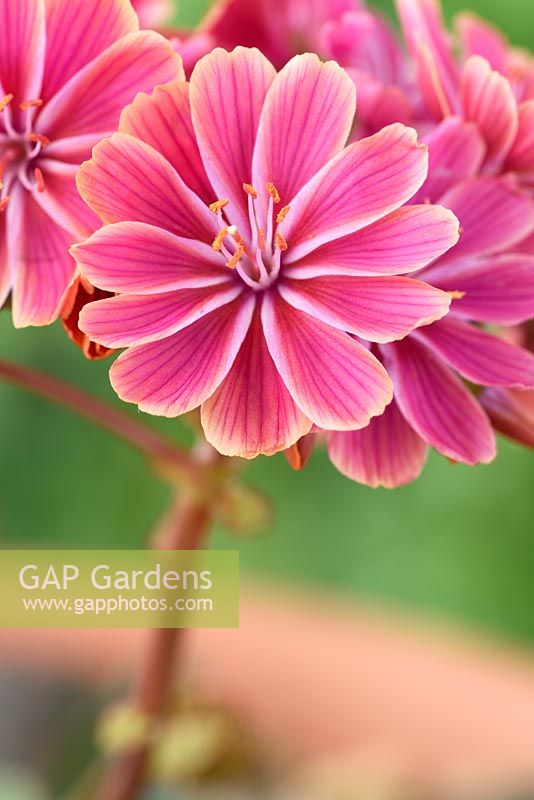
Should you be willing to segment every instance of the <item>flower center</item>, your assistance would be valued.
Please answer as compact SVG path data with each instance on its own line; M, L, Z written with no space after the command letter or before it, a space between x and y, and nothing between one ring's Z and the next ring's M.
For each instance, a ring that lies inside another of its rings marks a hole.
M0 212L4 212L8 204L13 186L17 180L29 191L43 191L45 187L42 173L35 161L41 150L50 143L45 136L34 132L35 111L43 105L41 99L29 100L21 104L20 108L25 114L22 132L18 130L12 114L11 105L13 95L8 94L0 102Z
M251 184L243 184L243 188L248 197L248 207L251 235L251 239L248 243L243 239L236 226L228 223L225 219L223 210L228 204L229 200L219 200L210 205L210 210L217 215L221 228L213 243L213 249L222 254L226 260L226 266L237 271L245 283L255 290L264 290L275 282L279 275L281 267L282 254L288 247L283 235L275 228L284 221L290 210L289 206L282 207L274 218L274 208L281 202L279 193L274 185L269 182L265 186L269 198L267 208L266 219L262 221L257 207L258 193Z

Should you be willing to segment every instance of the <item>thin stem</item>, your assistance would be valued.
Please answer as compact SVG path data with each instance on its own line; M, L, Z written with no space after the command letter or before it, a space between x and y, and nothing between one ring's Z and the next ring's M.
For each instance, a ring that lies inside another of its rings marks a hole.
M164 709L173 681L176 677L177 665L181 663L186 631L182 629L158 629L152 631L146 652L146 659L134 688L132 702L141 714L156 720ZM187 493L180 497L165 522L166 536L158 538L158 546L164 549L175 549L192 550L200 547L207 533L211 519L207 499ZM144 785L147 762L150 752L150 746L146 743L137 749L126 754L111 765L96 795L94 800L135 800Z
M165 463L190 477L192 472L198 469L196 461L173 444L146 425L124 412L109 405L104 401L88 394L59 379L19 365L0 359L0 378L12 385L30 392L62 406L82 416L134 446L143 454L153 460Z

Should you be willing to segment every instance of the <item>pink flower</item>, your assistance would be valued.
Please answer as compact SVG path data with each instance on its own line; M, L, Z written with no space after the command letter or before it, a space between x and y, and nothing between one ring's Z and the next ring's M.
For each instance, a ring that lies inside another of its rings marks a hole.
M95 286L119 295L85 307L79 325L94 340L110 348L128 348L111 367L111 382L120 397L149 413L174 417L201 406L206 438L224 454L251 457L288 448L315 425L324 429L353 430L366 426L391 400L393 386L383 366L354 336L378 342L398 340L415 328L445 315L451 296L418 281L396 275L423 267L458 241L458 223L452 212L425 204L401 207L420 187L427 173L427 151L409 129L399 124L345 148L356 108L353 83L341 68L309 54L294 58L279 74L259 51L239 48L231 53L218 49L197 64L190 83L177 82L138 98L122 115L120 132L95 147L92 160L81 167L78 184L83 197L107 225L73 251L82 272Z
M78 196L74 179L79 164L90 155L92 145L116 129L121 109L141 90L147 90L180 74L180 60L167 42L157 34L138 31L138 20L128 0L20 0L0 0L0 31L3 40L0 55L0 165L1 189L0 214L0 308L11 292L14 326L46 325L58 317L65 295L76 276L75 264L67 251L72 243L85 237L100 224Z
M172 0L131 0L134 8L138 15L141 27L151 28L160 26L166 24L170 19L172 11Z
M361 0L217 0L200 27L198 33L210 36L213 42L222 47L230 49L237 45L259 48L277 68L281 68L296 54L311 51L320 52L323 25L330 20L338 19L344 12L362 8Z
M373 486L397 487L416 478L423 468L429 445L451 460L471 464L491 462L495 455L495 438L486 412L461 379L483 387L492 387L486 394L485 407L506 388L521 389L534 388L534 357L527 351L484 330L484 325L516 325L534 316L534 257L513 249L534 229L534 209L529 199L519 191L513 178L475 177L485 152L482 140L475 126L452 119L441 124L430 139L430 175L415 199L426 197L453 210L460 221L462 234L458 245L416 276L453 294L454 299L448 317L414 332L401 343L373 345L372 351L383 361L394 381L394 400L381 418L372 421L369 427L359 432L330 434L329 455L340 471L357 481ZM523 429L533 421L524 411L522 418ZM492 415L497 430L504 429ZM515 426L519 425L516 399Z

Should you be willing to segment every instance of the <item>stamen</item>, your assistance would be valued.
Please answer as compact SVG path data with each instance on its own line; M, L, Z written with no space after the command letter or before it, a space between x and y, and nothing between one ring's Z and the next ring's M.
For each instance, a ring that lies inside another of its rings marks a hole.
M227 227L224 227L217 235L213 243L212 242L212 247L215 251L220 252L222 248L224 240L228 234L229 230Z
M263 228L259 228L258 233L258 246L260 250L261 251L265 250L266 244L266 236L265 229Z
M251 184L244 183L243 186L244 191L251 197L255 200L259 197L257 192Z
M237 248L233 256L229 260L226 264L227 268L235 269L238 265L245 252L244 244L240 243Z
M228 205L230 201L227 199L220 199L209 205L209 208L213 213L218 214L222 209Z
M288 249L288 245L285 239L282 234L276 232L275 237L275 244L277 248L281 251L285 251Z
M282 223L286 218L290 211L291 208L288 204L281 209L277 215L276 220L278 224Z
M463 299L464 296L465 298L466 292L464 291L449 291L448 293L451 297L452 299L456 299L458 300Z
M31 99L24 102L19 105L20 109L24 111L34 108L41 107L43 103L42 99L36 98L38 99Z
M267 181L266 186L267 191L275 203L278 204L280 201L280 196L278 191L272 182L268 182Z
M37 192L41 193L45 191L45 183L43 174L40 168L35 168L34 172L36 184Z
M50 141L47 137L42 134L34 133L27 134L27 139L31 142L39 143L43 148L47 147L50 143Z
M244 243L241 237L238 232L236 225L232 225L227 228L227 232L234 240L238 245L244 245Z
M0 101L0 112L1 112L10 104L13 99L13 95L12 94L8 94L1 100Z
M10 199L9 195L0 200L0 213L6 212L5 211Z

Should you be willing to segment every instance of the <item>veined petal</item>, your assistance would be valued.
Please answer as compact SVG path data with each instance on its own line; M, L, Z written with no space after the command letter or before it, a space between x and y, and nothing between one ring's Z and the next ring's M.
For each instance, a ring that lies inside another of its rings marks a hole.
M509 81L501 74L493 70L488 62L480 56L472 56L467 60L461 79L461 99L465 120L476 122L487 144L487 158L486 165L493 167L503 164L516 137L518 128L518 115L516 101Z
M416 328L432 323L447 314L451 301L450 295L423 282L401 277L354 277L325 276L304 280L282 280L279 285L279 290L283 298L296 308L318 318L329 325L356 335L370 342L389 342L403 338Z
M45 103L76 73L120 38L138 30L138 20L129 0L46 0L46 58L42 97Z
M35 201L31 193L16 185L13 189L7 211L8 262L11 275L13 323L17 328L46 325L57 319L65 297L76 275L76 264L68 252L73 236L61 228L45 213Z
M419 338L436 354L471 382L486 386L503 386L527 389L534 389L534 356L523 348L513 345L462 320L452 318L448 318L414 334Z
M451 459L473 465L477 463L488 463L496 457L495 440L488 418L474 397L456 376L426 347L414 339L413 335L403 341L383 348L386 364L395 384L395 398L405 419L426 442Z
M101 218L105 223L128 221L143 222L169 230L178 235L208 243L212 242L217 232L217 220L196 194L189 189L166 159L151 147L138 139L122 133L118 133L94 147L92 160L82 164L76 181L82 198Z
M44 65L46 37L45 30L45 0L0 0L0 30L2 34L2 40L0 48L0 90L3 96L11 93L13 97L10 107L15 122L22 124L26 113L20 109L19 105L28 100L40 98Z
M481 394L480 401L488 414L496 430L523 445L534 448L534 391L523 391L496 387L485 389Z
M260 122L253 160L252 182L260 192L258 206L260 218L265 218L267 211L267 194L263 191L267 182L272 182L276 187L284 204L288 203L309 180L335 155L340 152L346 143L352 126L356 107L356 92L352 81L343 69L333 62L322 63L317 55L308 53L293 58L276 77L267 95Z
M383 415L373 419L368 427L360 431L338 432L330 433L328 439L328 454L335 467L345 476L357 482L375 488L382 487L392 489L402 486L413 481L419 477L427 459L428 445L405 420L394 400L386 409Z
M122 400L137 404L141 411L160 416L175 417L195 409L211 396L228 373L232 365L249 328L254 308L255 297L249 293L223 306L165 340L127 349L111 367L110 378L114 389Z
M318 426L327 430L355 430L366 426L372 417L382 413L392 397L392 386L389 377L380 362L350 336L294 308L283 300L275 292L265 296L262 312L263 325L268 347L275 364L286 386L300 409Z
M517 325L534 317L534 256L516 253L492 256L455 263L453 267L446 264L440 267L440 263L424 271L424 278L433 285L448 291L461 293L463 296L453 302L452 310L455 317L502 325Z
M454 249L444 256L448 263L471 256L481 256L493 253L498 253L513 246L527 237L534 227L534 205L528 196L520 192L515 182L508 177L501 178L475 178L466 180L446 193L441 199L442 204L452 210L460 221L461 229L460 240Z
M455 17L455 26L461 40L464 51L467 55L479 55L486 59L492 68L502 74L507 74L509 63L509 45L505 37L498 29L475 14L463 12Z
M35 200L56 223L72 234L75 239L82 239L88 236L100 226L100 220L84 202L80 196L76 186L77 165L64 163L51 159L40 159L39 164L44 180L44 190L34 194Z
M284 275L288 277L305 278L331 274L363 276L401 274L414 271L425 266L443 254L459 240L459 224L454 214L440 206L420 205L403 207L357 232L325 244L284 270Z
M449 117L440 123L425 140L429 148L429 165L428 176L412 202L438 202L446 191L450 189L464 179L478 175L486 154L486 147L483 139L475 123L466 122L457 117Z
M215 200L215 191L212 187L206 174L201 158L191 117L190 94L190 85L184 81L175 81L171 84L157 87L151 95L139 94L131 105L124 110L120 119L119 131L135 136L150 145L167 159L187 185L208 205Z
M360 230L390 213L407 201L421 185L427 174L428 160L427 147L418 144L415 131L400 124L395 124L368 138L354 143L333 159L308 182L291 202L291 212L279 228L290 245L285 259L287 263L296 261L325 243Z
M141 91L151 91L155 85L168 82L176 78L184 78L181 60L168 41L158 34L150 31L141 31L121 38L74 75L70 79L47 104L38 118L37 127L39 132L47 135L51 139L77 136L116 129L121 111Z
M191 77L191 105L192 117L200 151L208 176L216 194L212 199L230 199L228 213L232 223L238 226L243 236L250 229L247 205L247 197L243 189L243 183L250 183L252 178L252 157L261 112L268 89L275 76L275 69L259 50L239 47L230 53L218 48L198 62Z
M259 311L257 310L247 335L230 371L218 389L202 406L202 423L207 440L223 455L253 458L260 454L271 455L292 446L298 439L310 431L312 424L298 408L285 386L275 366L266 344Z
M219 255L208 245L192 240L178 237L166 230L139 222L126 222L108 225L95 232L87 241L72 248L72 253L82 272L93 285L111 292L133 294L157 294L186 288L210 286L221 283L233 283L233 273L225 267Z
M116 349L145 344L164 339L183 329L220 307L236 299L243 292L243 287L238 281L213 286L186 288L171 292L151 295L122 295L87 304L82 310L79 319L79 327L94 341L107 347Z

